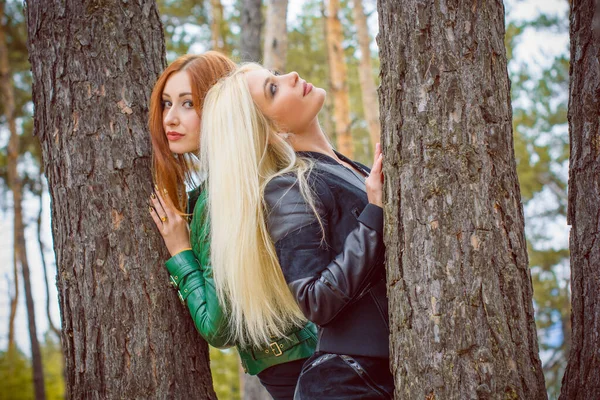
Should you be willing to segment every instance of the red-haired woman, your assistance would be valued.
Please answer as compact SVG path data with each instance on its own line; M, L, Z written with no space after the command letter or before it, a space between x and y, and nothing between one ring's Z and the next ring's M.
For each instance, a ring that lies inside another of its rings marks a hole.
M245 372L257 376L274 399L292 399L300 371L305 360L313 354L316 344L316 328L310 323L292 329L282 337L275 338L263 348L245 347L232 341L227 313L226 299L219 299L216 293L210 261L210 242L208 235L210 231L206 214L206 197L201 185L186 194L186 184L193 187L200 144L201 113L205 95L217 81L235 69L235 64L220 53L211 51L200 55L188 55L178 58L162 73L154 87L151 99L149 125L153 149L153 173L156 186L151 198L150 212L172 257L166 263L172 285L177 288L180 299L187 307L199 332L208 343L216 347L237 346ZM193 214L189 228L185 217Z

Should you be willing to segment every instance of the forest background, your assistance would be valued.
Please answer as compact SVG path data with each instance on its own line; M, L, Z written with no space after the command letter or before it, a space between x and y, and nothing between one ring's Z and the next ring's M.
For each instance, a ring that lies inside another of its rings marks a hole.
M564 0L506 0L506 44L511 78L515 153L525 215L529 257L534 287L534 302L541 355L549 398L557 398L569 350L570 322L568 227L566 223L568 160L569 156L567 117L569 60L568 17L568 2ZM47 398L63 398L62 359L57 333L60 323L55 279L56 271L50 226L49 198L37 139L33 135L33 107L31 99L31 75L26 44L26 24L21 1L2 0L5 10L0 20L6 39L11 73L14 81L17 129L20 135L18 171L23 183L24 222L26 227L26 248L29 264L38 335L41 342ZM13 194L7 178L9 130L3 111L0 115L0 399L33 399L33 388L25 302L20 275L14 275ZM159 7L164 27L168 62L185 53L198 53L216 47L236 60L240 59L240 1L158 0ZM327 89L330 85L323 0L290 1L288 8L288 48L285 71L296 71L306 80ZM342 0L339 16L342 24L344 57L348 69L349 111L354 158L367 164L371 158L372 146L362 100L359 79L360 49L353 11L354 1ZM212 349L211 356L215 388L220 398L240 398L237 356L234 351L220 351ZM377 46L374 39L378 31L375 0L362 0L369 27L373 79L378 80L379 67ZM321 122L336 144L331 94L322 114ZM6 356L11 328L19 351L18 361L10 364ZM217 28L220 39L215 43L215 14L223 16ZM14 318L14 326L10 328L10 318ZM11 312L16 303L16 312Z

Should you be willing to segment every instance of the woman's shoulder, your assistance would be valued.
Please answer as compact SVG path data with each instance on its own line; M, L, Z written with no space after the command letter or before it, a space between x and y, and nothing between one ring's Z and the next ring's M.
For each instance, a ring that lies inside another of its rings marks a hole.
M285 197L302 197L301 193L300 180L298 176L294 171L273 177L266 185L264 194L268 204L270 199L280 200ZM318 201L326 201L330 193L328 187L325 177L315 165L311 170L304 175L304 182L308 187L313 197Z
M298 178L295 173L286 173L272 178L265 186L264 195L264 199L268 207L272 209L277 206L281 206L282 203L298 202L301 198L300 186Z

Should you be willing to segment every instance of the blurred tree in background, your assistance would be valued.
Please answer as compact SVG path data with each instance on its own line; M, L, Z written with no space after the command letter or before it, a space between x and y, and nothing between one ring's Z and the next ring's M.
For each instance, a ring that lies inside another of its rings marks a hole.
M568 34L568 15L557 17L542 13L531 21L512 21L507 26L505 42L508 51L512 84L514 143L522 200L524 204L529 258L534 289L534 302L540 350L549 398L557 399L569 351L570 330L569 252L567 239L556 242L557 230L567 231L566 219L569 142L567 120L569 73L568 42L563 52L543 65L533 66L512 56L515 49L527 34L537 32L549 34Z

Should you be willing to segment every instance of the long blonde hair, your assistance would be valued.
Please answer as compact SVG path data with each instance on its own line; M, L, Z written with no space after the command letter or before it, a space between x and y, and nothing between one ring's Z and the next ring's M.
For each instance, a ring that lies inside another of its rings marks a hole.
M211 260L218 297L228 312L231 338L243 347L250 346L261 347L272 341L272 337L280 337L288 333L293 327L302 326L306 321L286 283L266 223L266 207L263 194L267 183L276 176L293 172L297 177L301 192L316 215L313 198L306 179L313 165L308 160L297 157L292 146L279 136L275 124L264 116L253 101L244 73L261 68L259 64L245 64L228 77L221 80L209 91L205 99L202 120L201 164L208 177L208 205L211 227Z

